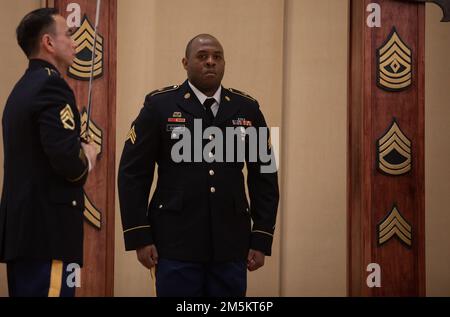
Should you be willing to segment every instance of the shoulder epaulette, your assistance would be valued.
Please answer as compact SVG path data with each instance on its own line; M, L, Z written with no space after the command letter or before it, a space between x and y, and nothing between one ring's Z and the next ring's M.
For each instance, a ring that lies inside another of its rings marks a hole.
M174 86L170 86L156 90L152 92L149 94L151 97L156 95L172 91L174 91L180 88L180 86L178 85L172 85Z
M238 90L237 89L229 88L228 89L229 91L235 94L242 96L255 102L257 102L257 100L246 93Z

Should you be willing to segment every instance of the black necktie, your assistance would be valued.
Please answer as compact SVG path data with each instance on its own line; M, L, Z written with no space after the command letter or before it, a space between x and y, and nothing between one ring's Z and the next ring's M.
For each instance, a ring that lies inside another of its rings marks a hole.
M208 124L211 125L214 120L214 115L211 109L211 106L216 102L214 98L207 98L204 103L203 106L205 107L206 115L206 116L208 120Z

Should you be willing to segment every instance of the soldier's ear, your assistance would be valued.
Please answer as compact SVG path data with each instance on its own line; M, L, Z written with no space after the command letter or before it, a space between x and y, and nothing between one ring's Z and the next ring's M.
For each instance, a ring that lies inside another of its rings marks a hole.
M54 45L53 40L49 34L45 34L42 36L41 43L41 48L42 48L47 52L54 52Z
M185 70L187 70L188 62L186 58L185 57L182 59L182 63Z

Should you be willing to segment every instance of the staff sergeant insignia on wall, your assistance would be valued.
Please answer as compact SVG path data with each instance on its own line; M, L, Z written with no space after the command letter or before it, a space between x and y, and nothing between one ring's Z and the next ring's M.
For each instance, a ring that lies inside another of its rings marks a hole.
M412 247L412 227L405 219L399 211L395 204L393 208L388 215L378 226L378 242L379 246L382 246L394 237L398 238L402 243L408 247Z

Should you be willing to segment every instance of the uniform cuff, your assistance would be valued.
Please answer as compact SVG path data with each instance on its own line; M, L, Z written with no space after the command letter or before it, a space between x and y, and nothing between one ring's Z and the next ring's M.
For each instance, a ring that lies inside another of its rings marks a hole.
M140 226L131 228L124 231L125 248L127 251L134 250L138 248L153 244L152 234L151 229L149 225Z
M253 230L251 236L251 249L263 252L266 256L270 256L271 255L271 251L273 239L273 234L269 232L267 232L263 230Z

